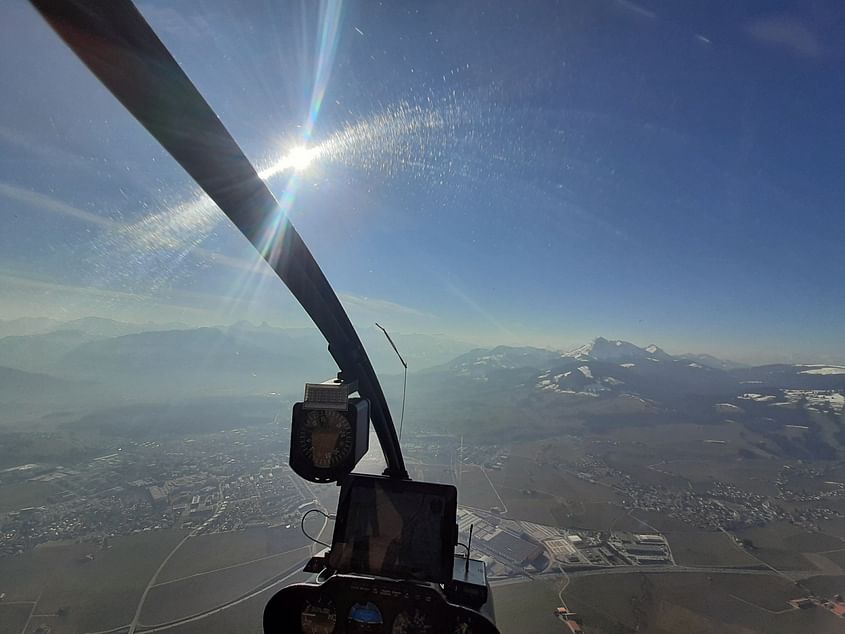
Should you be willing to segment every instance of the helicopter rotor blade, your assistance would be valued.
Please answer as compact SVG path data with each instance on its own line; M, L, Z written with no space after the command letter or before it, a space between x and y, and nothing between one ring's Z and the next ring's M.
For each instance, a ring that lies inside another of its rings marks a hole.
M330 352L345 376L358 380L360 395L370 400L372 421L387 462L386 475L408 478L392 418L380 384L364 348L337 296L301 237L286 217L280 217L279 203L218 117L131 1L127 0L30 0L33 6L79 58L121 103L190 175L263 256L313 320L328 342Z

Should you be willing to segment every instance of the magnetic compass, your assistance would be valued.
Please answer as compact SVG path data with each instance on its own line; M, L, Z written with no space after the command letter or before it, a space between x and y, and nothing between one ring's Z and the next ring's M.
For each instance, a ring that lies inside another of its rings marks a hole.
M297 474L311 482L331 482L339 480L351 471L367 450L369 430L369 404L366 399L350 398L344 393L342 399L327 398L327 389L341 386L319 384L319 389L306 390L306 401L294 405L291 432L290 465Z

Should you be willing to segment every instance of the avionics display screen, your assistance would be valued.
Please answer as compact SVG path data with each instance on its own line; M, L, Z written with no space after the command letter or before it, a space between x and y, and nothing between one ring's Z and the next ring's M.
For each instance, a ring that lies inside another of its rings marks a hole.
M457 489L449 485L397 480L382 477L351 474L344 482L341 490L331 552L329 556L329 566L338 571L443 583L451 580L456 530Z

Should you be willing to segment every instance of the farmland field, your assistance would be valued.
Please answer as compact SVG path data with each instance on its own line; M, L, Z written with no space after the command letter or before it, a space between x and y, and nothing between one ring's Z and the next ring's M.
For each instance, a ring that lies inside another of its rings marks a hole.
M47 615L63 613L63 616L47 617L43 620L57 633L107 630L129 623L145 586L160 563L171 549L183 538L185 533L173 530L162 530L113 539L105 551L97 545L84 543L59 543L42 546L20 556L0 560L0 584L13 579L14 585L8 584L6 601L38 601L37 614Z
M283 527L271 528L254 528L238 531L210 534L193 537L184 543L161 572L157 581L160 583L184 577L250 561L310 544L297 526L287 529Z
M695 532L666 533L676 564L688 566L751 566L760 565L758 561L741 549L731 537L720 532L710 532L699 531Z

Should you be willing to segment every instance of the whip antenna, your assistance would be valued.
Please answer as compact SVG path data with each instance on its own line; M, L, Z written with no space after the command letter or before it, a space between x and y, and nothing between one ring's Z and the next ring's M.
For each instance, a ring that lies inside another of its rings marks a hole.
M376 322L375 324L385 335L388 341L398 357L404 368L403 391L401 412L400 416L399 439L400 441L401 439L404 417L407 382L408 365L407 364L399 352L397 347L385 328Z

